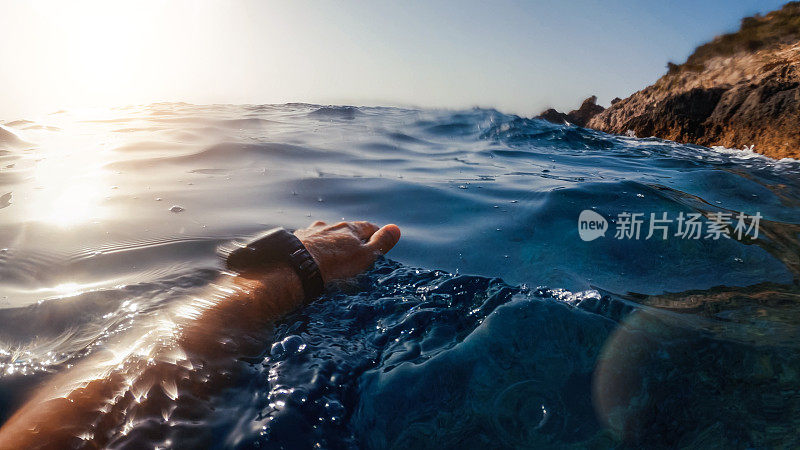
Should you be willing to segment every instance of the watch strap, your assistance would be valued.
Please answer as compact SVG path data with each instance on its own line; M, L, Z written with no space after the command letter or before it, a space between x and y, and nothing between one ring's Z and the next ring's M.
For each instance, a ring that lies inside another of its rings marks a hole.
M320 296L324 290L324 283L318 265L301 241L292 234L292 237L296 240L300 247L296 249L288 255L288 259L292 267L298 275L302 284L306 299L310 300Z

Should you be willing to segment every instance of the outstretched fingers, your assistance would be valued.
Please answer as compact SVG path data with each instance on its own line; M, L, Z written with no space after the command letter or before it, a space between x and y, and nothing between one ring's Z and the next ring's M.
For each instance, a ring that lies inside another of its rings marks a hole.
M401 236L400 228L394 224L389 224L379 229L373 233L365 245L374 252L378 252L381 254L385 254L393 248L398 242Z

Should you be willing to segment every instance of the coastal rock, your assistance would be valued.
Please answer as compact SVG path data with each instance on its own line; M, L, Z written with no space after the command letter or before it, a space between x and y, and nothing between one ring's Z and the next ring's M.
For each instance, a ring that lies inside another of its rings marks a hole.
M548 121L552 123L561 124L568 122L570 119L568 115L560 112L555 109L551 108L543 112L537 117Z
M584 126L596 115L604 111L605 108L597 104L597 96L591 96L583 101L579 109L571 111L568 115L572 118L572 122L580 126Z
M569 123L584 127L588 124L589 120L604 110L602 106L597 105L597 96L592 96L583 101L579 109L573 110L567 114L562 113L552 108L541 113L538 117L553 123L561 124L565 123Z
M589 119L586 126L606 132L625 134L631 132L640 137L653 136L685 143L733 148L748 148L774 158L792 157L800 158L800 29L800 2L790 2L781 9L762 16L745 18L738 32L720 36L700 47L681 65L670 63L668 73L655 83L623 100L614 101L610 107Z

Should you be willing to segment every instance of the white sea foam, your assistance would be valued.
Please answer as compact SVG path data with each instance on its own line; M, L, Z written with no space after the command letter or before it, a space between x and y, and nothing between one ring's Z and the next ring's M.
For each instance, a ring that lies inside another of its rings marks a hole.
M767 162L782 163L795 163L800 162L800 160L793 158L788 158L777 159L771 158L755 151L753 145L750 146L746 146L742 149L729 148L722 146L713 146L709 148L714 151L714 152L740 159L759 159Z

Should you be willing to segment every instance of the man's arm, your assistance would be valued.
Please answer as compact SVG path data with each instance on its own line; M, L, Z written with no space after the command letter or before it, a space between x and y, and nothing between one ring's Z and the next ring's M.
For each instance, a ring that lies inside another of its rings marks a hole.
M154 363L139 369L109 370L94 367L90 360L49 381L0 428L0 449L37 448L60 448L78 439L99 446L105 445L103 436L118 425L109 420L115 399L119 400L138 383L145 384L175 376L172 372L182 369L173 365ZM178 325L180 331L176 345L192 359L211 364L219 364L244 351L245 346L264 345L263 335L272 322L303 304L304 295L299 276L288 266L279 265L268 270L244 276L222 276L209 294L180 307ZM368 222L344 222L329 226L322 222L315 222L312 227L295 232L317 262L324 281L349 278L367 269L378 256L389 251L400 239L400 229L393 224L380 228Z

